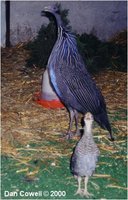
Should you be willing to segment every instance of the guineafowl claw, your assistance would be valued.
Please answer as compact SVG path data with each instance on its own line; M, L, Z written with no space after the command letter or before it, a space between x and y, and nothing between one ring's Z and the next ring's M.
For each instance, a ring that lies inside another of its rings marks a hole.
M80 136L81 135L80 130L75 131L77 132L70 132L72 131L68 132L67 133L65 137L68 141L69 140L73 138L75 136Z
M69 131L65 134L65 133L61 135L66 139L69 140L73 138L75 136L81 136L81 131L79 129L75 132Z
M67 132L69 133L63 133L62 136L64 139L69 140L73 137L74 134L72 133Z
M68 141L69 140L72 138L73 138L74 134L72 132L68 132L65 137Z

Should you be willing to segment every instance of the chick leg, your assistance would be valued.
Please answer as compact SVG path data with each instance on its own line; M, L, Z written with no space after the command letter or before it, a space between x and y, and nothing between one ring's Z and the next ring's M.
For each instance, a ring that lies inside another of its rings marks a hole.
M81 184L81 182L82 178L78 176L77 178L78 184L78 188L75 194L75 195L80 194L82 197L83 193L82 195Z
M87 186L89 178L87 175L84 180L85 187L83 193L83 195L87 197L88 199L89 196L93 196L93 194L89 193L87 189Z

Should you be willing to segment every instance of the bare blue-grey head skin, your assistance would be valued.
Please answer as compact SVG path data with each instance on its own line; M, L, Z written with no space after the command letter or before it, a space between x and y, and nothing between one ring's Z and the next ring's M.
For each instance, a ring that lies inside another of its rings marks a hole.
M44 9L41 13L42 16L47 16L48 18L49 14L51 14L55 17L58 28L59 26L63 26L62 23L61 16L60 18L59 11L60 13L58 6L54 5L52 6L48 6L44 7Z
M70 120L68 133L68 137L72 136L71 130L74 118L75 118L76 128L76 132L78 132L78 112L84 114L88 112L92 113L96 122L103 128L108 130L110 134L110 140L114 140L111 129L107 114L105 101L99 89L94 82L89 74L87 70L84 62L78 50L75 36L67 30L64 26L60 16L58 6L46 6L42 12L42 16L47 16L51 15L55 18L58 29L58 37L50 55L47 66L49 73L51 83L55 90L57 94L68 110L70 115Z

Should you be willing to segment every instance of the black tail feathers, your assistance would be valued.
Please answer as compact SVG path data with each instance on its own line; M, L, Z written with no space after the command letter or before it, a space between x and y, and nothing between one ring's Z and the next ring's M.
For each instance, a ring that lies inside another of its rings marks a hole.
M102 127L100 128L107 129L109 131L110 137L109 139L112 141L114 141L114 138L112 133L111 126L109 122L109 120L106 112L104 112L98 115L95 115L94 118L97 123Z

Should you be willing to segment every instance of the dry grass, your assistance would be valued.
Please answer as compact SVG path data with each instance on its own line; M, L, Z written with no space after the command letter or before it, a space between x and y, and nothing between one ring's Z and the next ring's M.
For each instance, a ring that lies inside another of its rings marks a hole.
M70 154L70 153L67 147L67 142L64 146L64 140L61 136L62 133L66 132L68 125L68 114L66 109L50 110L44 108L34 102L33 98L35 93L41 90L41 82L43 70L37 68L31 69L25 69L25 61L28 56L28 52L24 49L22 43L10 49L2 49L2 109L1 107L2 115L2 153L17 159L19 163L23 162L27 164L30 160L29 156L25 157L22 153L22 150L32 152L36 152L36 156L41 153L45 154L46 158L50 156L51 158L55 159L55 158ZM105 97L110 114L110 117L113 117L117 108L126 108L126 73L106 71L95 76L94 78L101 89L104 96ZM101 129L98 127L94 129L94 132L99 133L95 137L103 139L102 144L99 144L100 148L105 151L111 151L115 152L119 150L117 147L122 141L117 139L116 146L112 147L104 142L106 137L106 131L102 130L102 134L100 133ZM119 134L124 135L126 134L126 119L121 121L116 120L112 122L112 126L118 130ZM62 149L57 148L57 146L51 146L47 144L47 141L53 141L62 144ZM35 148L31 148L32 142L41 145Z

